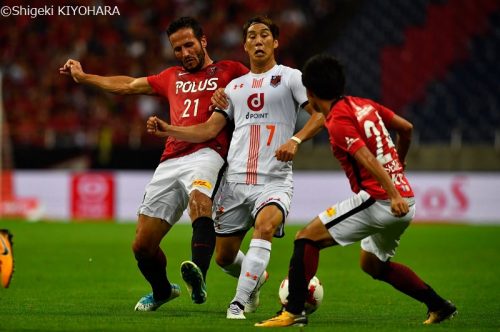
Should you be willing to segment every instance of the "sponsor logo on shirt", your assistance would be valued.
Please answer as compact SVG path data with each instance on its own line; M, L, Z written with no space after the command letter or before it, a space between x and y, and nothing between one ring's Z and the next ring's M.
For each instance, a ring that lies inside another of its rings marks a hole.
M258 112L262 110L264 106L264 93L254 93L249 96L247 100L247 105L250 109L251 111Z
M247 105L250 109L253 112L247 112L246 117L246 119L265 119L268 117L268 113L252 113L255 112L260 112L264 107L264 93L254 93L249 96L247 100Z
M218 85L218 77L214 77L212 78L203 80L203 81L194 82L190 81L176 81L175 85L176 87L176 94L179 94L179 92L186 93L194 93L202 91L212 91L217 89Z
M358 121L359 121L365 117L371 112L375 110L373 106L368 104L369 105L360 106L353 103L352 104L355 110L355 115Z
M345 137L347 148L348 149L350 149L353 143L354 144L357 140L358 142L359 138L355 138Z

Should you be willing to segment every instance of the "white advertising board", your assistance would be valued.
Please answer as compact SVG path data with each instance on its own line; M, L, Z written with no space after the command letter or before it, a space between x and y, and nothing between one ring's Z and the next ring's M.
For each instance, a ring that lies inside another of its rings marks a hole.
M416 221L472 223L485 224L500 224L500 214L498 192L500 185L500 173L410 173L408 177L416 194L417 210ZM347 180L342 172L296 172L294 176L295 182L294 196L288 222L293 223L304 223L310 220L316 215L336 202L344 199L351 195ZM71 201L72 197L71 182L74 174L68 171L15 171L14 176L15 195L19 197L34 197L39 200L41 208L37 213L37 217L66 220L71 218ZM144 193L144 189L152 175L152 171L116 171L111 173L114 178L114 203L115 219L119 222L132 222L136 220L136 212ZM182 219L188 220L186 213Z

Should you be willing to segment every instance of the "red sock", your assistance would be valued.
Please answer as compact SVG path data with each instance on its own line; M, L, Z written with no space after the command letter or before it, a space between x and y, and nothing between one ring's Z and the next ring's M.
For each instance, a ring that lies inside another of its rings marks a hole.
M438 295L431 287L421 280L419 276L408 267L398 263L388 262L382 274L378 279L379 279L388 283L398 290L417 300L426 304L431 311L432 311L441 306L445 300Z

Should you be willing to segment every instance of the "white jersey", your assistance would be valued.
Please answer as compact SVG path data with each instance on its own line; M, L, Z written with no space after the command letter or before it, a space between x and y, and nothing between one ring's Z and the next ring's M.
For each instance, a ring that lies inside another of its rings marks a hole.
M293 136L299 105L303 105L307 100L306 90L301 81L301 71L282 65L275 65L271 70L261 74L249 73L230 82L226 87L225 91L229 100L229 107L225 111L229 118L234 120L235 127L229 150L228 159L227 181L232 182L252 184L265 184L269 178L280 178L292 182L292 162L283 162L276 160L275 151Z

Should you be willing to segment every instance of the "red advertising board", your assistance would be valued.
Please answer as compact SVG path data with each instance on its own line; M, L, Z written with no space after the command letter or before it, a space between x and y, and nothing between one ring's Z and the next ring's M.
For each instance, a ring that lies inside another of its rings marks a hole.
M71 184L71 217L75 219L90 219L109 220L114 218L115 214L115 187L113 174L107 173L82 173L72 175Z

